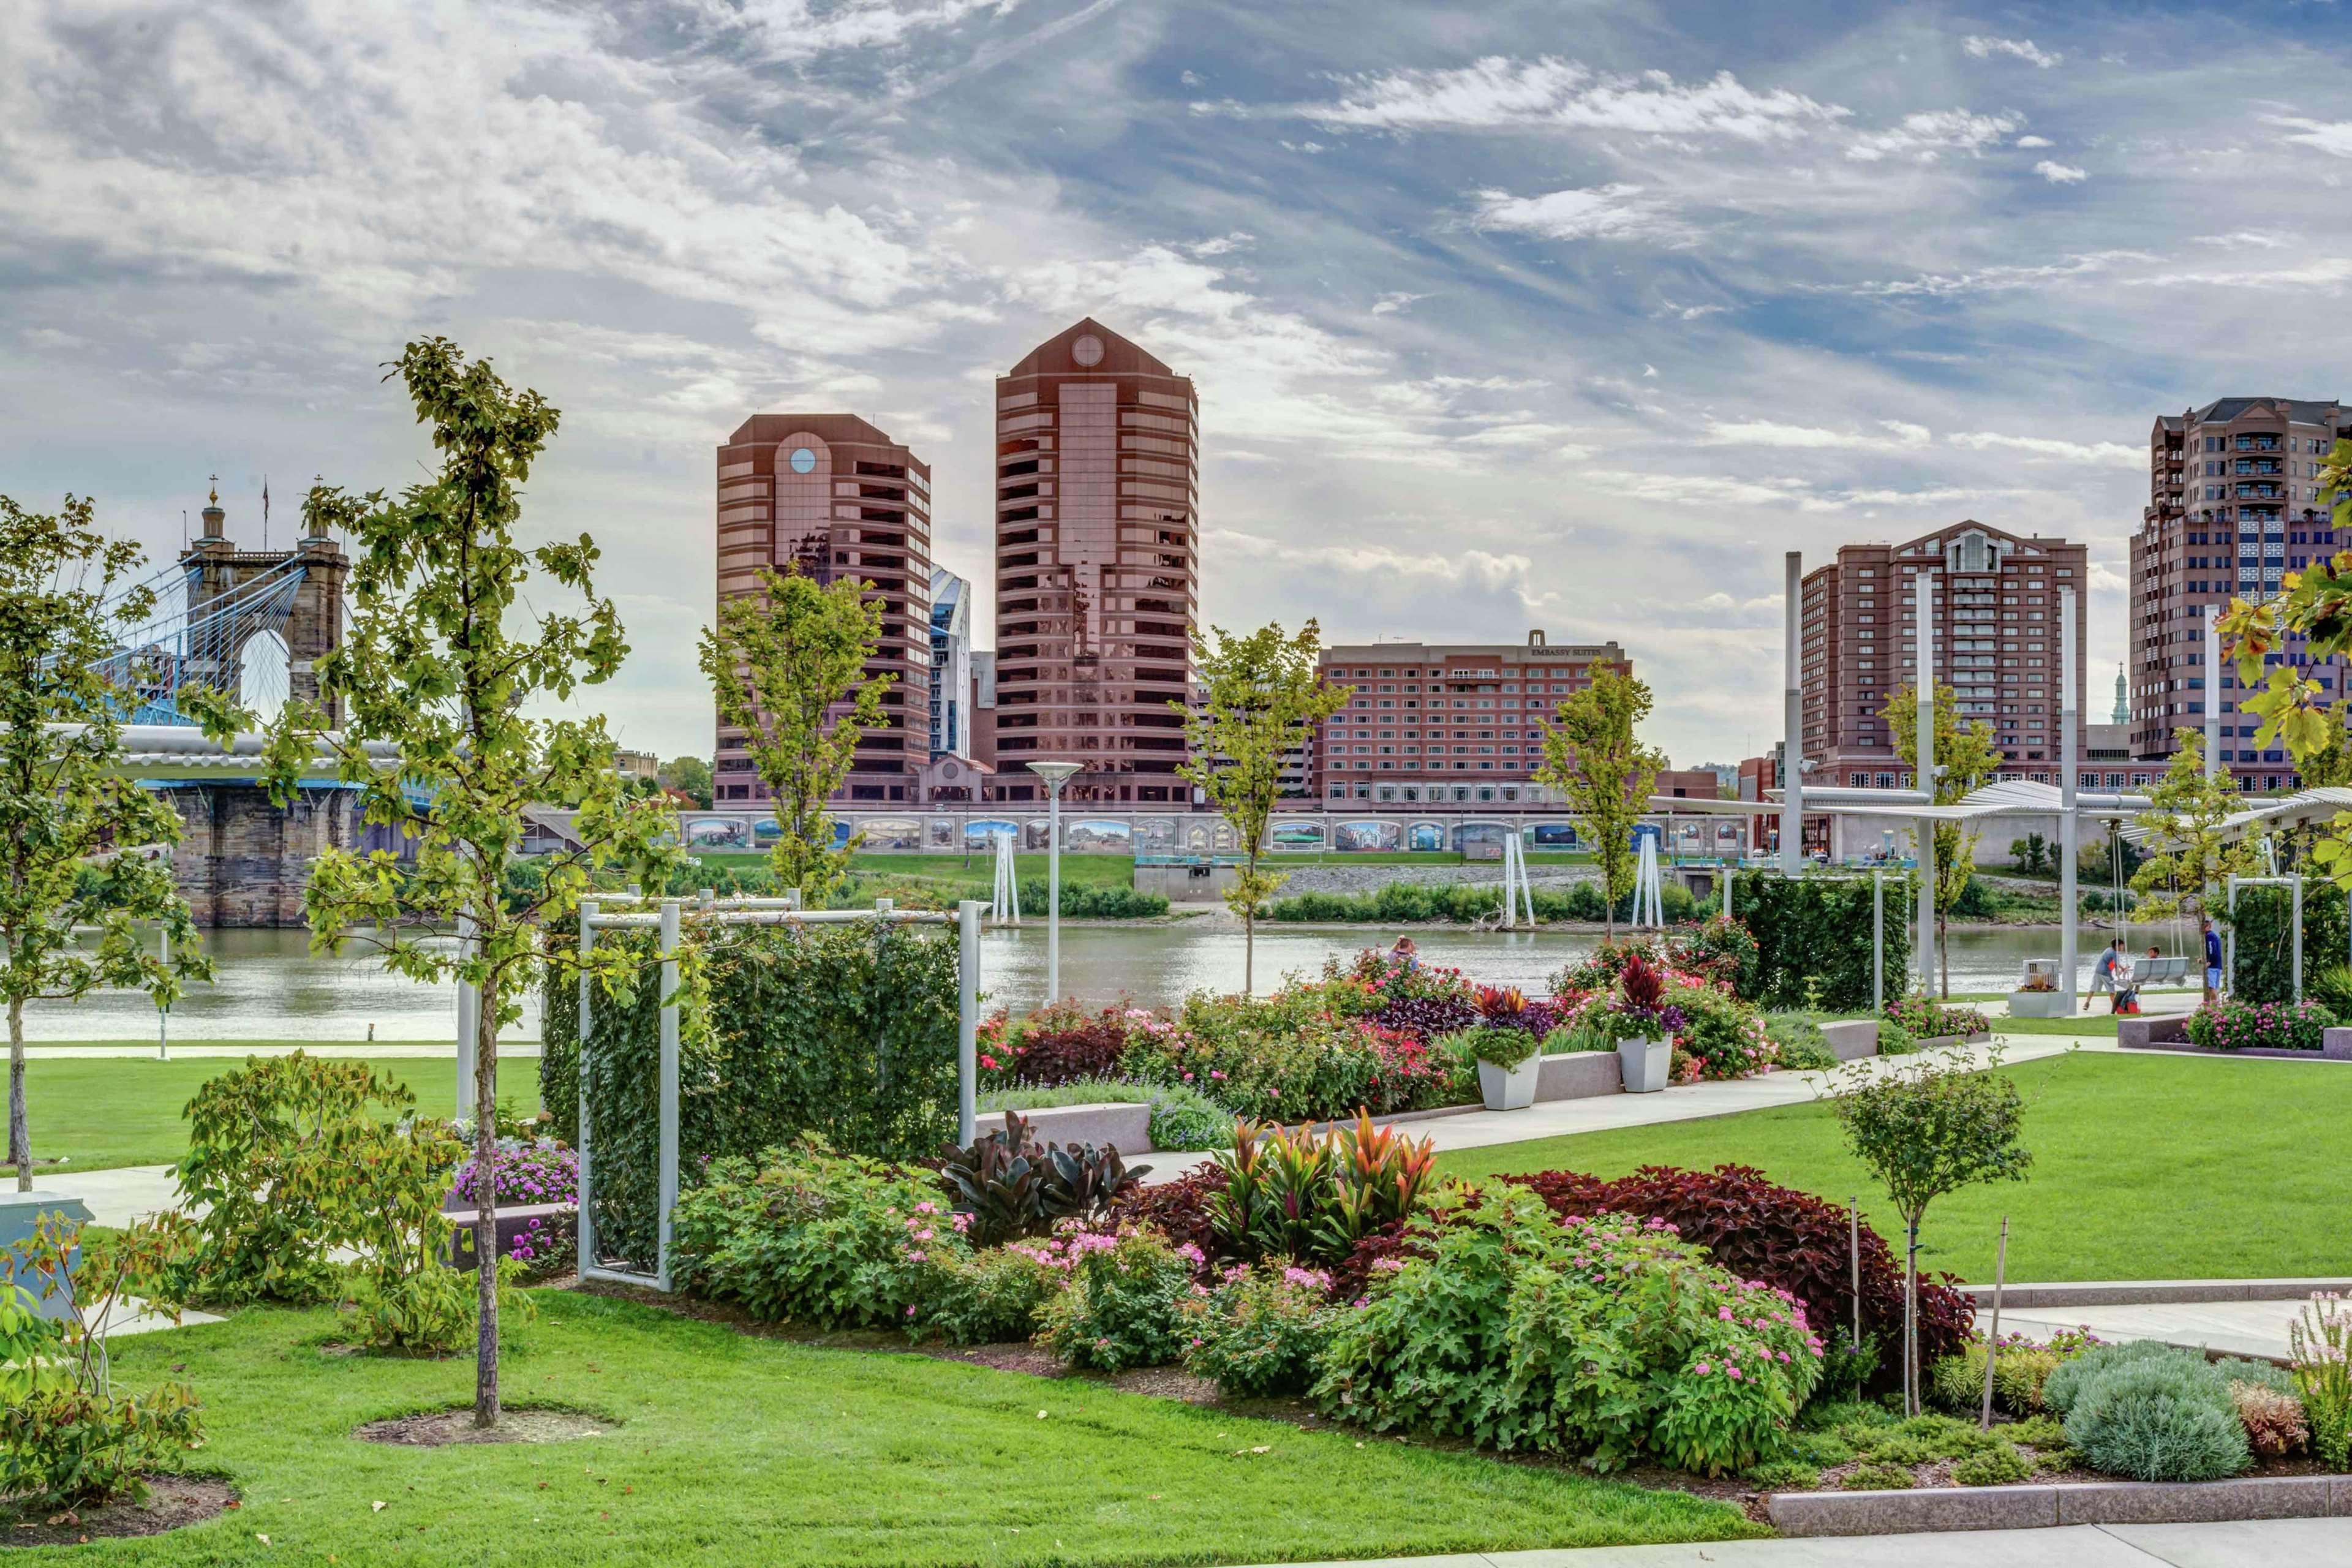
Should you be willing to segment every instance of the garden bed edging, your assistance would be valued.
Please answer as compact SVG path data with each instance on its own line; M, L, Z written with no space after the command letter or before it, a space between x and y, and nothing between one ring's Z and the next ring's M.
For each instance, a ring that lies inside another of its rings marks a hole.
M1841 1062L1866 1058L1878 1054L1879 1025L1875 1018L1829 1021L1819 1025L1829 1047Z
M1785 1536L1811 1537L2061 1527L2069 1525L2232 1521L2297 1518L2352 1517L2352 1475L2245 1478L2201 1483L2094 1482L1896 1490L1774 1493L1768 1507L1772 1525Z

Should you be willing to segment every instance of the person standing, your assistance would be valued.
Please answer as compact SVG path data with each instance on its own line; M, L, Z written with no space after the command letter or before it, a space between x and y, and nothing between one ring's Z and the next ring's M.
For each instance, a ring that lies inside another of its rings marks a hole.
M2218 1004L2222 984L2222 942L2214 923L2209 915L2200 918L2200 927L2203 936L2205 969L2203 997L2207 1005Z
M2103 992L2114 995L2119 991L2117 969L2123 959L2123 939L2117 936L2106 948L2103 949L2095 963L2089 991L2084 999L2084 1011L2088 1012L2095 998Z

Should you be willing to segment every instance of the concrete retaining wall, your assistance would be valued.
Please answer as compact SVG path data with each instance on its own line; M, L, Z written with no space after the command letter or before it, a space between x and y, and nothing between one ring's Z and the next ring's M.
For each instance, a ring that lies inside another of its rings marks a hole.
M1874 1018L1828 1022L1821 1026L1830 1048L1842 1062L1874 1057L1878 1049L1878 1024Z
M1781 1493L1770 1499L1771 1522L1786 1536L1821 1536L2042 1528L2074 1525L2220 1521L2352 1516L2352 1476L2242 1478L2209 1483L2101 1482L1885 1491Z
M1074 1105L1032 1109L1015 1112L1029 1122L1033 1136L1042 1143L1113 1145L1125 1156L1150 1151L1150 1104L1139 1102L1090 1102ZM1003 1110L980 1112L976 1127L981 1135L1003 1127Z
M1542 1058L1536 1096L1538 1101L1572 1100L1622 1092L1622 1065L1618 1053L1612 1050L1546 1055Z
M2163 1042L2186 1041L2186 1016L2181 1015L2126 1016L2118 1021L2118 1044L2125 1048L2142 1048Z

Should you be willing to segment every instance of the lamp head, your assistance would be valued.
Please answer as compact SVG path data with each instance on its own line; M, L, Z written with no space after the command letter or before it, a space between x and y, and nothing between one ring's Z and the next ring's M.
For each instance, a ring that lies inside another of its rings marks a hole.
M1066 761L1035 761L1026 764L1030 770L1046 781L1050 786L1056 790L1070 777L1084 770L1085 763Z

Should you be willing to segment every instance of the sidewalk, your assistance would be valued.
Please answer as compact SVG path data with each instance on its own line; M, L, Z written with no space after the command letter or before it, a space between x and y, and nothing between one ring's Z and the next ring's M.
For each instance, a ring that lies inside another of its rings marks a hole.
M1777 1539L1665 1545L1469 1553L1388 1560L1361 1568L2352 1568L2352 1519L2304 1519L2247 1522L2116 1526L1836 1538ZM1341 1563L1290 1564L1286 1568L1345 1568Z
M2290 1355L2288 1330L2304 1310L2302 1300L2266 1301L2219 1300L2214 1301L2057 1308L2005 1309L2000 1315L2000 1330L2043 1342L2059 1330L2085 1328L2105 1342L2155 1338L2179 1346L2247 1357L2284 1359ZM1979 1310L1979 1326L1990 1325L1990 1311Z

